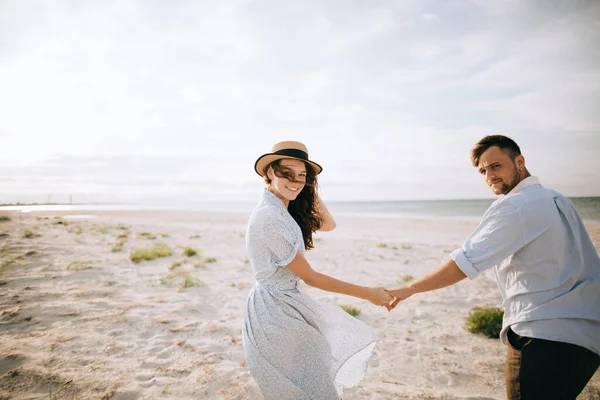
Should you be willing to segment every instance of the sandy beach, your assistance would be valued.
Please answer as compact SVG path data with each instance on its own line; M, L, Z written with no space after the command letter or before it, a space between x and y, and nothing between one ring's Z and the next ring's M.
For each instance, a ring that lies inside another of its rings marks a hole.
M11 219L0 223L0 399L99 399L108 400L165 399L262 399L246 368L241 340L242 314L247 295L254 282L246 255L244 233L248 215L234 213L89 211L83 212L0 212ZM500 306L500 296L490 271L473 281L465 281L449 288L411 298L390 312L360 300L304 286L305 290L320 301L361 308L358 318L373 327L380 339L365 379L358 388L345 391L342 399L504 399L503 367L506 349L498 340L468 333L463 327L468 312L474 306ZM359 217L337 217L338 227L334 232L318 234L308 260L316 270L358 284L392 287L425 273L447 258L477 224L472 220ZM136 263L130 260L131 252L158 244L169 245L173 255ZM600 376L598 371L579 399L600 399ZM587 225L597 250L600 246L600 224Z

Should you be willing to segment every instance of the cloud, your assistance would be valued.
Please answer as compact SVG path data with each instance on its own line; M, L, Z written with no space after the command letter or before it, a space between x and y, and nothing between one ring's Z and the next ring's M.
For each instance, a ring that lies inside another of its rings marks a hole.
M440 182L466 182L464 192L484 195L468 164L468 150L483 134L502 133L515 137L528 148L528 160L538 165L549 181L570 182L570 193L587 190L593 178L579 174L576 167L546 168L550 160L561 160L564 148L587 170L600 170L600 161L587 149L598 148L600 85L598 43L600 39L600 4L582 1L562 3L504 1L428 2L409 0L380 6L362 2L253 2L238 0L201 2L183 1L167 5L142 1L58 4L5 1L0 8L0 175L4 177L0 197L5 193L67 191L85 186L89 193L101 193L118 198L127 186L130 199L139 185L139 197L165 196L164 184L175 197L199 185L216 197L247 196L262 185L251 169L256 157L268 151L274 142L291 139L304 141L325 166L322 182L331 186L332 197L360 196L368 190L371 197L463 197L463 192L441 189Z
M434 22L439 21L440 17L436 14L432 13L423 13L422 15L421 13L421 18L426 21L429 21Z

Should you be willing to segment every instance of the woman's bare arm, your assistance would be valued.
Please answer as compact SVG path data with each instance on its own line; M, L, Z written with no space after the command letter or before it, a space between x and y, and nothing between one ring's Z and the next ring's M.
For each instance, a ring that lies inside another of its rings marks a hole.
M367 300L376 305L389 307L394 298L386 292L384 288L376 288L356 285L339 280L313 270L309 263L299 251L293 260L287 267L299 277L307 284L325 291L339 293Z
M323 201L319 195L318 200L318 204L317 204L319 212L320 217L322 221L322 225L319 231L332 231L336 226L335 220L333 218L326 205Z

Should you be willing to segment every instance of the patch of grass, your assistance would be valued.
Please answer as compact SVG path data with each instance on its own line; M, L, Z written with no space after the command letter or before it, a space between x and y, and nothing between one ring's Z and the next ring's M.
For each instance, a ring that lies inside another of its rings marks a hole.
M206 267L206 265L204 263L200 262L195 264L194 263L194 268L203 269L207 268Z
M40 237L41 235L38 234L28 230L26 230L23 235L23 238L28 238L28 239Z
M160 244L156 244L151 248L141 249L137 249L130 253L130 260L135 263L139 263L142 261L147 261L152 260L158 258L171 256L173 253L172 249L168 245Z
M406 274L408 275L403 275L399 277L398 281L407 282L413 280L415 277L412 275Z
M75 234L79 235L83 233L83 231L81 227L78 227L76 231L75 230Z
M85 262L79 261L74 261L67 265L66 269L69 271L82 271L87 270L92 268L84 263Z
M189 257L193 257L191 256L197 255L198 251L196 249L189 247L185 246L183 250L183 255Z
M205 285L200 281L191 277L189 271L176 270L170 273L166 276L160 279L160 283L166 285L170 285L174 282L178 282L178 290L181 291L187 288L196 287L201 287Z
M482 333L491 338L499 338L499 335L502 328L502 321L504 312L501 308L495 307L475 307L470 311L465 324L465 329L472 333Z
M168 390L171 385L172 384L167 384L164 388L161 393L163 394L167 394Z
M170 281L170 278L168 277L164 277L160 279L160 283L164 285L168 285Z
M153 240L157 238L156 235L153 234L148 232L143 232L138 234L138 237L143 237L150 240Z
M188 276L186 276L182 282L179 287L180 292L181 291L187 288L197 287L201 287L202 283L199 281Z
M0 248L0 255L10 254L15 252L17 249L18 248L7 246Z
M188 238L192 239L199 239L202 237L199 235L193 235Z
M386 248L388 247L387 243L380 243L375 247L380 248Z
M122 250L123 246L126 242L126 240L119 240L111 250L111 252L119 252Z
M109 228L107 227L101 227L96 229L97 231L98 232L102 234L107 234L109 232ZM79 234L78 232L75 233Z
M243 261L244 264L249 264L249 259L247 258L246 257Z
M218 260L214 257L208 257L204 259L204 262L207 263L216 263L217 261Z
M170 269L172 270L176 268L181 266L183 263L180 261L175 261L171 264Z
M407 244L403 244L402 247L402 249L412 249L412 246Z
M130 232L128 231L122 233L117 236L117 239L128 239L130 234Z
M7 216L0 216L0 222L5 222L12 221L10 220L12 219Z
M340 307L351 316L356 317L361 314L361 309L353 306L347 305L341 305Z
M167 238L171 236L170 235L166 233L162 233L159 235L163 238Z
M60 221L56 221L51 224L55 225L63 225L67 226L69 224L65 221L59 220Z

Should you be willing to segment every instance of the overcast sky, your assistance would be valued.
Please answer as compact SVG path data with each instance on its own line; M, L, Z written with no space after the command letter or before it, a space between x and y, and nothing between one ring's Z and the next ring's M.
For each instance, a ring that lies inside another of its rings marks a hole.
M62 200L72 193L75 201L255 201L263 184L253 170L254 160L281 140L300 140L308 146L311 157L325 168L320 180L322 196L330 200L488 198L493 196L469 162L469 150L484 134L507 134L520 144L530 171L546 184L570 196L600 195L600 1L497 0L439 1L273 0L165 1L40 1L0 0L0 202Z

